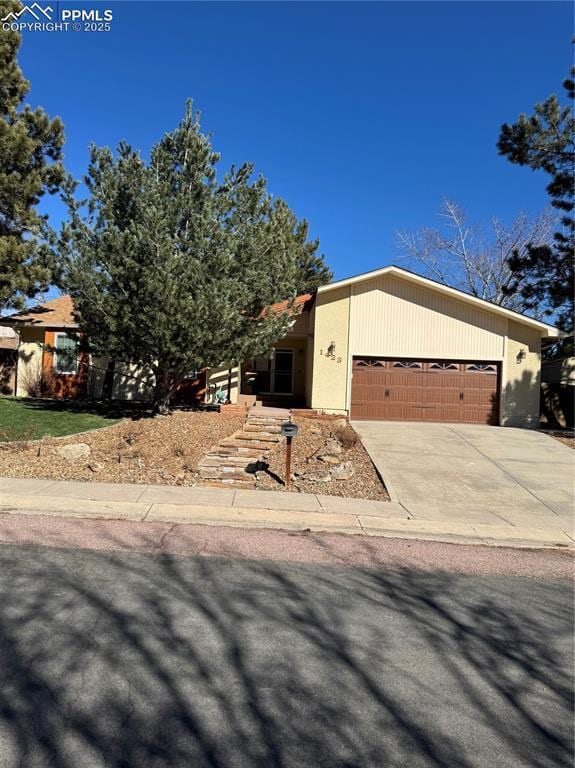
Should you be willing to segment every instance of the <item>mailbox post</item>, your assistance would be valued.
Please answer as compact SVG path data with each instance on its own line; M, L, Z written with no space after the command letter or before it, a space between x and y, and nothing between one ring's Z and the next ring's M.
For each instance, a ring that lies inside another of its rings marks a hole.
M286 488L289 488L291 484L291 459L292 439L298 435L298 427L295 423L287 422L281 425L281 435L286 437L286 477L285 484Z

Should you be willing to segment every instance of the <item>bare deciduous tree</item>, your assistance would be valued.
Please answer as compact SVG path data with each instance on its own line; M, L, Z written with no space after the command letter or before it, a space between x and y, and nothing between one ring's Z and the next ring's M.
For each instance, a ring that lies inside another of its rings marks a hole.
M521 311L524 307L519 289L509 296L506 291L513 279L508 263L509 256L516 251L520 254L526 251L528 245L543 245L551 241L556 223L556 218L550 209L531 220L523 211L507 226L494 217L488 230L480 226L468 224L463 209L456 203L446 199L442 204L440 215L443 224L437 229L425 228L414 233L403 231L396 232L403 261L432 279L512 310Z

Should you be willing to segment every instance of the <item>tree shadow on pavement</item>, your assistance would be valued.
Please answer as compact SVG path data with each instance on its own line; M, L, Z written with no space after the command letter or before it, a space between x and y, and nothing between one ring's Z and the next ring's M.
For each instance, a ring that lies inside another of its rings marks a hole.
M314 768L525 766L536 768L572 766L572 586L566 582L467 576L409 570L383 570L135 554L6 547L0 549L0 763L4 767L109 768L240 768L256 766Z

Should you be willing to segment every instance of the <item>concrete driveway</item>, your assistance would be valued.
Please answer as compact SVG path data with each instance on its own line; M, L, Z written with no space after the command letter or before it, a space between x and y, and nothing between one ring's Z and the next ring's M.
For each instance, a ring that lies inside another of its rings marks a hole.
M383 477L393 500L400 502L413 517L427 520L462 522L495 525L505 521L514 526L561 528L573 537L573 516L575 508L575 451L548 436L534 431L496 427L423 423L359 421L353 424L370 456Z

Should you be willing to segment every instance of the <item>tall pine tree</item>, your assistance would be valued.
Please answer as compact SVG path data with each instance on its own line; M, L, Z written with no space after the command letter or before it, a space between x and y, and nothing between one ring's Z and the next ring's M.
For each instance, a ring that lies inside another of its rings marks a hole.
M61 150L64 142L63 125L58 118L51 120L41 108L33 109L21 105L29 89L29 83L24 77L17 63L17 54L22 36L14 30L0 32L0 305L0 314L11 309L21 308L27 300L48 287L53 275L53 255L48 242L49 233L45 217L40 216L36 208L43 194L56 192L63 179L62 156ZM0 19L11 11L18 11L21 5L15 0L0 0Z
M317 255L320 240L308 241L308 222L304 220L297 225L294 234L296 245L296 267L297 273L296 282L298 294L313 293L322 285L329 283L333 278L333 274L325 262L323 255Z
M87 334L93 351L151 368L155 375L155 411L165 412L171 395L189 370L232 364L251 356L268 352L290 325L289 313L277 315L266 310L274 302L297 295L299 266L310 254L305 225L299 222L284 201L270 197L263 178L253 179L253 167L248 164L230 170L220 182L215 174L219 155L213 152L209 138L201 132L198 114L189 105L182 123L154 146L148 163L129 144L121 143L115 156L109 149L92 148L89 172L84 181L90 194L84 203L76 199L77 185L69 181L65 197L71 214L62 231L61 250L65 265L63 285L73 296L82 328Z
M499 153L517 165L526 165L535 170L542 169L551 176L547 189L552 205L562 213L561 222L563 229L555 233L553 245L532 245L522 254L515 252L508 261L516 279L507 290L516 291L521 282L520 292L527 308L545 305L550 313L557 315L557 321L564 330L573 332L575 282L574 277L575 221L573 216L574 198L575 122L573 112L574 82L571 76L563 82L571 104L563 107L556 95L551 95L542 103L535 105L534 114L530 116L521 113L516 123L502 125L498 145Z

